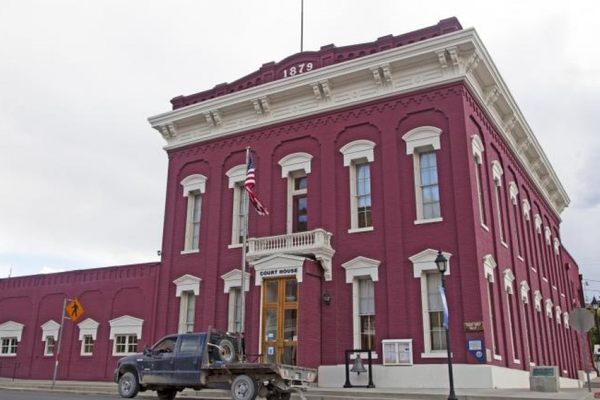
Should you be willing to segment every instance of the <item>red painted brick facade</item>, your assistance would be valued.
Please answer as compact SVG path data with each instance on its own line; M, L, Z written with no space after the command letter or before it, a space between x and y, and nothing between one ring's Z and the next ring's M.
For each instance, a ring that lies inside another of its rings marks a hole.
M497 263L493 286L499 359L487 361L495 365L527 370L529 363L559 365L564 376L575 377L580 354L575 333L556 320L555 306L567 312L580 302L581 290L577 265L561 245L557 256L552 243L547 246L544 235L535 232L534 215L538 213L554 237L560 237L559 219L491 122L468 88L460 82L318 114L168 151L169 165L161 263L0 280L0 323L10 320L26 325L16 358L0 358L0 375L9 377L13 370L4 367L18 361L17 377L50 378L53 359L43 356L40 325L50 319L58 320L63 296L81 298L87 315L100 323L93 357L80 357L76 326L67 321L60 374L61 379L110 379L116 358L111 356L108 321L124 314L144 319L141 347L178 328L179 301L173 281L187 273L201 278L195 323L197 331L210 326L227 330L228 300L221 275L240 267L241 248L227 248L231 240L233 190L228 187L227 170L244 162L246 145L256 153L257 193L270 212L269 217L250 215L249 234L252 238L286 234L287 181L282 178L278 161L290 153L304 152L313 156L308 180L309 230L320 228L332 233L333 280L325 281L321 264L310 259L304 262L300 292L298 363L308 366L343 364L345 350L353 347L352 285L347 283L342 264L359 256L381 261L375 286L376 352L382 354L381 339L413 338L415 363L445 363L444 359L421 359L424 346L420 280L414 277L410 257L426 249L440 249L451 254L451 273L447 279L454 363L478 363L465 349L467 339L484 339L488 349L492 340L483 258L491 254ZM443 222L415 224L416 215L413 159L401 137L411 129L428 125L441 129L440 149L436 151ZM371 174L373 232L350 233L349 178L339 148L361 138L375 143ZM188 199L182 195L181 181L192 173L207 176L206 189L203 195L199 252L182 255ZM248 353L259 353L260 286L255 286L252 268L247 303L246 330ZM471 136L478 135L484 144L482 174L486 228L481 226ZM499 160L504 172L500 191L505 243L501 243L491 161ZM503 274L509 268L515 276L512 297L505 294ZM484 332L465 333L463 322L484 321ZM511 180L518 186L518 205L513 206L508 190ZM522 281L529 283L528 304L522 303L519 286ZM522 202L526 198L532 206L528 222L523 215ZM540 290L543 309L535 311L534 292ZM552 320L545 315L545 300L552 300ZM333 297L328 306L320 298L325 290ZM511 353L513 336L516 356Z

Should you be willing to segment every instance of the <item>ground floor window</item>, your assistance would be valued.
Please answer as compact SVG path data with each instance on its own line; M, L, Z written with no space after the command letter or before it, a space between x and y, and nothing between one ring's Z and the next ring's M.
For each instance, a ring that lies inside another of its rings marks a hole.
M427 305L429 320L429 334L431 346L431 351L439 351L446 350L446 342L445 329L443 325L444 316L442 300L440 291L441 283L441 274L437 273L426 273L427 285Z
M45 346L44 355L46 356L50 356L54 355L55 344L56 342L54 337L52 336L47 336L45 339Z
M5 356L16 355L17 349L17 338L15 337L3 337L5 338L1 338L1 340L0 355Z
M85 335L83 336L81 353L83 355L92 355L93 353L94 341L92 335Z
M136 353L137 351L137 346L138 340L137 335L115 335L114 346L115 346L114 350L114 354L118 355Z
M375 350L375 313L374 290L373 281L369 278L358 278L358 299L360 327L360 348L367 350Z

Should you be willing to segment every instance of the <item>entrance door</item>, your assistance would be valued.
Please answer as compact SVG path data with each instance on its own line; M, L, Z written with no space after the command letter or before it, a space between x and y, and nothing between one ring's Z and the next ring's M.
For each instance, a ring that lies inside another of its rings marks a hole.
M263 312L262 319L263 323L262 330L263 334L262 341L262 346L263 362L270 363L280 363L292 365L297 365L297 327L298 301L297 282L295 278L286 277L288 278L267 279L263 281Z

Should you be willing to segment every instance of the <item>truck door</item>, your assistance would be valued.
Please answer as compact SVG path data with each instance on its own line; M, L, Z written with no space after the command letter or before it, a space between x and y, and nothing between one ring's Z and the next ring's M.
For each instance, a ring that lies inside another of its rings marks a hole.
M177 340L177 336L171 336L163 339L153 346L151 353L145 356L144 377L144 383L161 384L168 384L171 382L173 375L175 355L175 349Z
M206 334L191 334L189 335L180 335L179 338L175 360L173 377L176 382L180 384L195 385L199 384L200 380L200 372L202 365L202 359L206 342Z

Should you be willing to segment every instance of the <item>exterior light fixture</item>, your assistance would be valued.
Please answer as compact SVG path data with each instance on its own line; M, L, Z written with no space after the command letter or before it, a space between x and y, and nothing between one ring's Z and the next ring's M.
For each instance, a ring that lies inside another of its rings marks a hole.
M325 291L322 295L322 299L325 304L326 305L330 305L332 298L328 291Z

